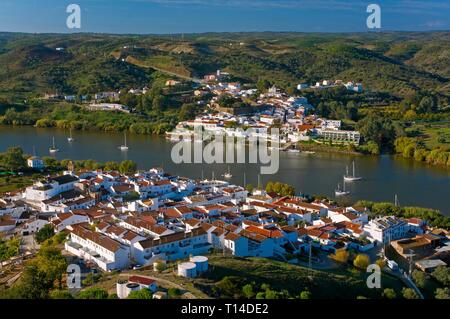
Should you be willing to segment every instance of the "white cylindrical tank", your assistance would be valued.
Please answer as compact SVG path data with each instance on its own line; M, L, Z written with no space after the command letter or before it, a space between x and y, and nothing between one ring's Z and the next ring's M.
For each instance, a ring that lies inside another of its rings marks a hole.
M116 285L116 290L117 296L121 299L123 299L127 297L126 288L127 283L128 285L128 281L126 280L119 280Z
M197 273L196 268L196 264L191 262L187 262L183 263L180 263L178 266L178 275L181 276L185 277L192 278L196 277Z
M190 257L190 262L195 263L197 272L199 273L204 272L208 270L208 258L204 256L194 256Z
M129 294L133 291L139 291L141 288L139 284L135 283L128 283L125 288L126 293L126 297L128 297Z

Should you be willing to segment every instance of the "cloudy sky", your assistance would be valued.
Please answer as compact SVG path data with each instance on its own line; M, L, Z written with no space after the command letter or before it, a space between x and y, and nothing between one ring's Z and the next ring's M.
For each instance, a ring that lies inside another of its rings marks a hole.
M365 11L369 4L375 3L381 6L381 25L383 31L394 30L421 31L450 29L450 1L381 0L214 0L37 0L0 0L0 31L29 32L74 32L66 27L66 7L73 3L81 6L81 28L76 32L133 33L179 33L241 31L289 31L312 32L354 32L367 31L366 20L369 14Z

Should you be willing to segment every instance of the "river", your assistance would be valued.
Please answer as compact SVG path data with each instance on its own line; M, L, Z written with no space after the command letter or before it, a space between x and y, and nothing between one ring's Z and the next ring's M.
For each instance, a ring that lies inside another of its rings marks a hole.
M350 200L364 199L393 202L396 193L401 205L427 207L437 209L450 217L450 170L396 157L385 155L379 157L365 156L352 156L336 154L314 154L314 155L280 152L280 168L276 175L261 175L260 180L263 185L269 181L279 181L293 185L298 193L333 196L338 183L342 183L342 176L347 165L351 167L351 162L355 159L357 174L365 179L361 181L346 184L351 193ZM138 163L139 168L143 169L162 165L167 172L193 178L211 178L213 171L217 178L227 171L228 164L175 164L171 159L171 151L173 144L162 137L156 136L128 135L129 150L123 153L117 148L124 142L123 134L115 133L73 131L74 142L68 143L67 138L69 134L66 130L26 127L0 127L0 152L12 146L21 146L26 153L31 154L35 148L37 156L48 156L53 136L60 151L55 156L59 159L91 159L102 162L129 159ZM245 182L256 186L258 182L259 164L231 164L232 182L241 185Z

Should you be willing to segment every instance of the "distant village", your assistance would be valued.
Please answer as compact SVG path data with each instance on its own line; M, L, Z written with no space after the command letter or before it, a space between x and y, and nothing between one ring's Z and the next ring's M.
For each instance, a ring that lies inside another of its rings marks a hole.
M206 108L205 114L199 116L192 120L180 122L174 131L167 134L168 138L177 140L181 134L185 139L193 139L192 128L199 128L210 133L239 137L243 134L248 138L249 133L243 133L239 128L251 129L252 133L267 140L271 140L270 127L279 127L281 136L281 144L289 148L290 144L302 141L313 141L319 143L329 142L340 145L345 144L359 145L362 136L358 131L342 129L342 122L319 117L313 114L314 108L304 96L290 96L274 86L270 88L264 93L258 94L257 88L243 89L239 82L230 82L228 73L219 70L214 74L206 75L194 85L193 96L200 100L196 103ZM52 100L64 100L68 102L74 102L81 99L85 107L90 110L130 112L129 107L118 103L123 91L101 92L94 93L90 101L88 95L80 96L70 95L46 94L43 99ZM340 86L344 86L347 90L360 93L363 89L361 83L323 80L312 85L305 83L298 84L297 91L308 89L325 89ZM224 95L237 101L256 97L256 101L250 104L239 107L221 105L221 99ZM139 95L146 94L150 88L144 87L129 90L125 93ZM176 80L166 80L165 87L173 87L182 83Z

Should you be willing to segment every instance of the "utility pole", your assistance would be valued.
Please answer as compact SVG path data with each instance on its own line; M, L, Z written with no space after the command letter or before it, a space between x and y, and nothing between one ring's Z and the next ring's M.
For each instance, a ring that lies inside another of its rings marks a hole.
M310 279L312 279L312 241L310 238L309 247L309 263L308 261L309 273Z

